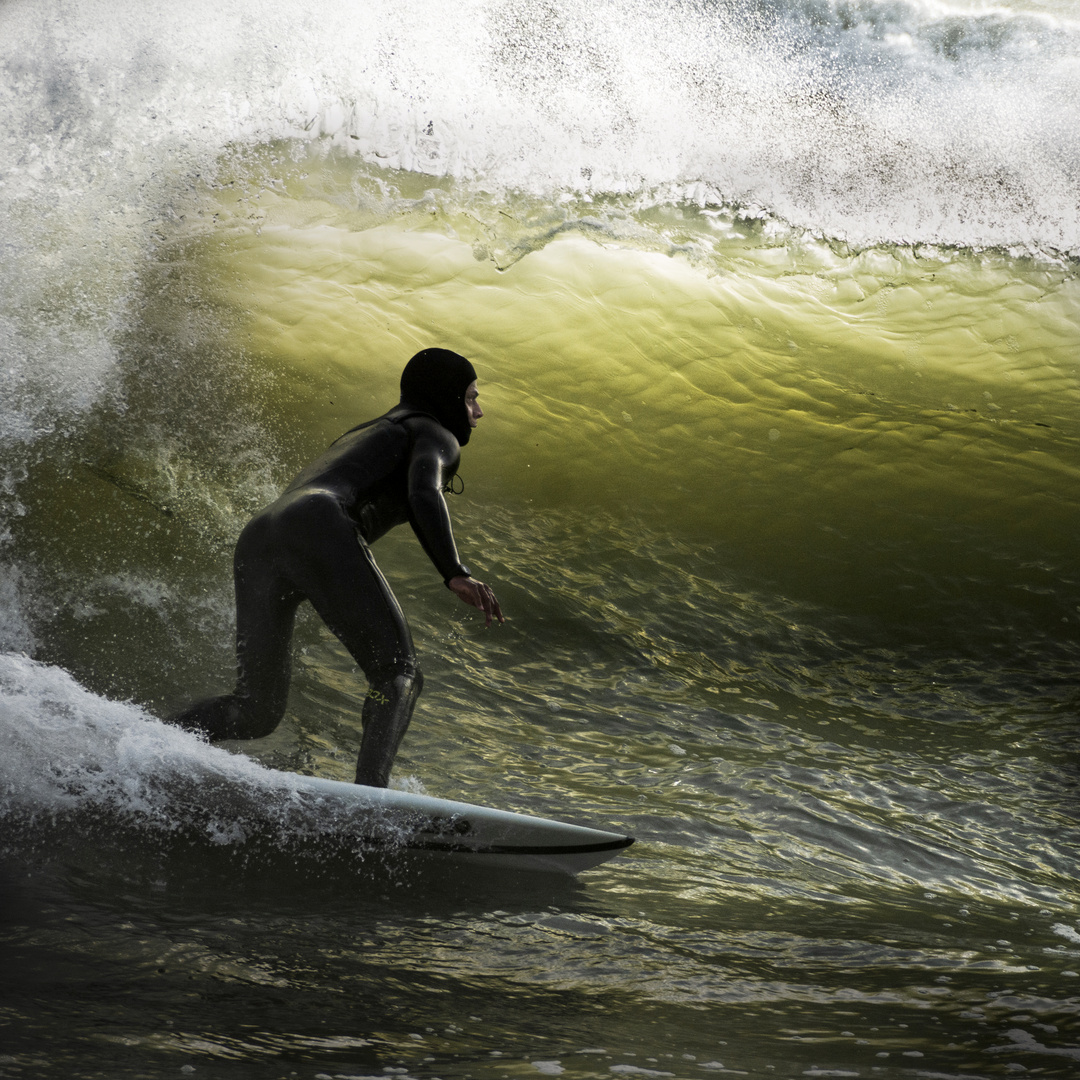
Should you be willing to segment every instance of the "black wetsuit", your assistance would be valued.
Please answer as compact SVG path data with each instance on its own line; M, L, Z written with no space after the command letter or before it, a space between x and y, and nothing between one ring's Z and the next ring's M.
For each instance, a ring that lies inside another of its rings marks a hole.
M385 787L396 751L408 725L422 682L409 627L368 546L394 526L409 522L444 581L469 573L459 560L443 491L456 472L460 455L459 439L432 415L403 402L380 418L350 431L298 475L278 499L249 522L237 542L234 564L237 614L237 684L234 692L192 706L170 720L213 740L263 737L275 729L284 714L290 678L290 642L297 605L306 598L352 655L370 683L363 710L363 731L356 782Z

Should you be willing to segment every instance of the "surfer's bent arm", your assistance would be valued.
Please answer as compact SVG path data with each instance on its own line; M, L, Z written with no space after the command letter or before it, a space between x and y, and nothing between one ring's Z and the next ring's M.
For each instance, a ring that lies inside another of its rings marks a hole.
M415 437L408 473L408 498L410 523L419 541L446 584L463 602L483 612L488 626L495 619L504 621L498 601L489 587L475 580L460 560L453 535L452 525L443 490L456 468L460 449L440 434L419 431Z
M456 464L457 454L450 444L450 436L442 438L433 433L419 432L415 434L408 469L408 503L409 521L420 543L445 582L457 576L468 576L468 570L462 565L457 550L448 509L442 490Z

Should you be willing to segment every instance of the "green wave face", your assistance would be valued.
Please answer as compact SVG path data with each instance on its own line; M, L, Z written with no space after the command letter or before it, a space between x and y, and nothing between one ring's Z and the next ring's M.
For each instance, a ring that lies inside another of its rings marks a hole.
M351 157L283 144L240 158L229 181L199 192L142 277L137 319L127 337L118 406L102 405L64 454L41 461L20 533L61 613L37 624L52 653L102 689L116 685L161 707L226 677L231 630L229 551L243 521L339 432L393 404L402 363L418 348L438 343L470 355L478 369L485 417L463 460L466 494L451 505L467 562L500 588L516 626L509 669L476 646L469 671L517 701L545 700L534 679L557 652L580 695L620 677L590 654L622 640L633 657L712 692L741 665L749 634L743 603L758 608L765 634L787 638L808 618L829 642L827 665L846 664L854 641L898 659L912 646L981 664L1005 651L1057 672L1073 642L1078 608L1074 555L1078 468L1077 284L1070 267L990 252L834 246L725 206L491 196L475 188L374 169ZM454 664L443 624L462 625L406 531L385 540L376 554L410 597L409 614L441 663ZM782 643L770 664L788 686L808 661ZM332 712L351 729L362 688L350 675Z
M848 605L884 576L891 592L903 587L893 566L899 544L931 574L962 536L993 560L1025 548L1063 571L1076 508L1078 371L1075 357L1077 288L1070 269L1007 257L928 249L841 250L722 207L565 202L559 207L522 197L509 204L448 185L412 197L393 188L360 210L340 206L380 177L346 158L305 163L303 179L270 198L264 190L231 205L236 221L248 216L204 261L207 295L225 312L253 363L276 381L271 403L283 423L309 431L311 450L395 399L398 369L413 350L435 341L469 354L479 367L487 417L465 460L471 495L507 513L609 514L676 537L727 545L752 572L789 581L798 594Z

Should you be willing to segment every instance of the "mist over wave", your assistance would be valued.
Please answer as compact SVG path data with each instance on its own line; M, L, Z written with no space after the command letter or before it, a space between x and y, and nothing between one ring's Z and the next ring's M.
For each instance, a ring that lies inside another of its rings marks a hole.
M1080 245L1076 212L1080 143L1073 120L1079 93L1080 25L1043 7L837 0L660 3L638 0L586 5L569 0L341 5L332 2L174 6L85 1L66 5L17 3L4 9L6 197L85 198L91 185L107 187L115 214L161 211L184 172L208 169L225 146L292 137L335 142L374 164L474 182L486 189L524 189L554 197L565 191L695 197L756 207L801 228L857 243L936 243L1072 251Z

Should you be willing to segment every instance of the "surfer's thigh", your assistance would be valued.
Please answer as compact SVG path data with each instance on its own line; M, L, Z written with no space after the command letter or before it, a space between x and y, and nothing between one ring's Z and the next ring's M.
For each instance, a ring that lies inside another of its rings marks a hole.
M324 506L320 511L319 529L308 536L309 543L291 557L290 578L331 630L344 644L370 681L378 681L398 675L416 673L415 652L410 631L401 608L366 545L357 535L355 527L343 510L336 514Z
M303 597L279 568L272 523L256 518L245 529L238 542L234 559L234 576L237 618L236 637L238 669L238 689L246 700L247 708L263 717L267 723L276 723L285 708L290 678L291 657L290 646L296 610Z
M417 676L418 672L414 643L403 611L366 545L358 540L359 562L359 576L364 584L358 586L358 595L362 598L359 607L350 611L350 622L343 626L342 641L373 681L379 676L390 677L402 675Z

